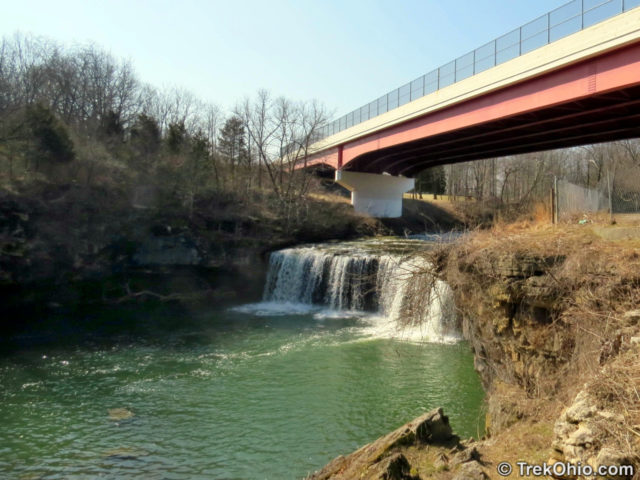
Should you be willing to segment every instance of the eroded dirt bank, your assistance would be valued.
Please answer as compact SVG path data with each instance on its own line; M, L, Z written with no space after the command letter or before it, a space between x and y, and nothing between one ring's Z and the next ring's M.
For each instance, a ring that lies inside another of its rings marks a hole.
M385 442L385 438L377 440L386 447L367 461L361 457L366 448L327 466L311 478L446 479L503 478L496 472L500 462L510 462L514 471L506 478L521 478L517 462L536 464L564 462L585 466L640 465L640 271L640 242L636 240L603 240L589 227L563 227L516 225L472 234L455 245L435 251L433 260L439 275L453 287L464 334L475 354L475 366L487 391L487 437L476 442L426 440L414 435L408 442ZM598 478L633 478L624 475ZM411 429L410 423L399 431Z

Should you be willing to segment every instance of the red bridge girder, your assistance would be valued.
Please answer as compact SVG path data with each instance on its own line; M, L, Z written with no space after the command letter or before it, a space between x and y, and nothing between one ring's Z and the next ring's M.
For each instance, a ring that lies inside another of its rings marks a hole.
M640 43L635 43L513 85L496 90L354 140L315 155L309 159L308 164L322 163L352 171L412 176L425 168L432 166L630 138L640 137Z

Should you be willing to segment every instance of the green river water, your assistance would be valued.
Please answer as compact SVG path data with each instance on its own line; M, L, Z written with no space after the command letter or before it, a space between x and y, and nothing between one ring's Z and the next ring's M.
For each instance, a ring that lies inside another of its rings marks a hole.
M481 409L483 394L467 344L421 344L378 336L376 322L365 316L341 314L319 315L317 310L253 311L214 308L196 313L169 312L162 306L151 309L138 307L103 312L75 323L64 319L47 320L36 332L4 342L0 358L0 478L35 479L291 479L304 477L336 456L347 453L434 407L442 406L459 436L475 436L482 432ZM135 416L120 421L110 417L108 409L125 408Z

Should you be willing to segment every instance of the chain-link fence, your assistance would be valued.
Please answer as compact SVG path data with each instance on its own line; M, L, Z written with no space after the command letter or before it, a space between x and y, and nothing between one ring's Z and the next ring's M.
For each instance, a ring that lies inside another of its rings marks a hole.
M591 189L579 186L564 180L557 180L555 184L555 216L558 221L567 221L576 216L603 211L608 208L608 198L598 189Z
M640 213L640 184L637 191L633 191L613 188L612 191L611 200L612 210L614 214L635 214Z
M588 188L574 184L565 180L558 179L555 183L554 190L552 197L554 217L554 221L580 221L596 214L609 215L610 218L627 214L640 214L640 181L627 185L622 182L614 181L610 175L605 175L595 187Z

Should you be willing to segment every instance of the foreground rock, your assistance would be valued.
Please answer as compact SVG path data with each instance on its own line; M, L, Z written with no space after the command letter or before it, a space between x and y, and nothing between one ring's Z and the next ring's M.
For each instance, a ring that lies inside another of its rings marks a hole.
M628 350L602 370L601 374L593 378L578 394L571 405L565 408L555 424L553 447L549 463L566 462L575 465L588 465L596 471L601 468L614 467L618 469L617 474L604 477L630 480L638 477L634 475L640 460L640 442L637 421L637 389L638 377L632 375L637 369L639 351L634 344L632 349Z
M430 468L449 469L446 452L465 452L466 448L453 433L448 420L440 407L419 417L390 433L346 456L339 456L319 471L308 477L309 480L369 479L374 480L421 480L420 471L426 463L422 461L411 464L408 458L417 459L416 450L425 452L428 450L434 462L429 462ZM461 460L460 465L466 469L475 471L479 476L470 478L484 478L481 466L476 460L476 455L468 455L468 459ZM445 463L438 466L437 461L442 462L443 458Z

